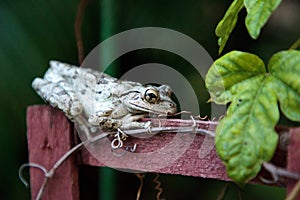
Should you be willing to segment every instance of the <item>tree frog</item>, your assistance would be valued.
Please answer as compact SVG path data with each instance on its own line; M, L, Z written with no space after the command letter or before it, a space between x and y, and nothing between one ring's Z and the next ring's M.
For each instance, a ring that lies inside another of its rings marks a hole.
M170 87L166 85L156 86L150 85L144 86L140 83L131 81L119 80L101 72L92 69L79 67L56 61L50 61L50 66L43 78L35 78L32 85L36 92L47 102L54 107L56 107L63 111L70 120L74 120L78 115L83 115L88 119L88 123L92 126L99 126L105 129L117 129L148 128L151 122L139 122L140 119L149 115L164 115L176 113L176 104L170 99L171 91Z

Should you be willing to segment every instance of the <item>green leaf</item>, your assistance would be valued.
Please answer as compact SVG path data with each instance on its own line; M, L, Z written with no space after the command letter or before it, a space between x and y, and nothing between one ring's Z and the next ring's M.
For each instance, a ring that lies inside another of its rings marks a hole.
M289 50L287 51L283 51L276 54L271 58L268 67L271 74L275 77L276 81L276 88L277 98L279 99L280 107L285 116L291 120L300 122L300 51L294 50Z
M244 0L244 4L247 10L247 14L245 22L248 31L250 35L253 39L257 39L260 33L261 28L263 27L271 15L272 13L278 6L281 2L281 0Z
M221 104L225 104L233 100L232 92L229 90L232 86L242 81L261 74L265 74L266 72L264 64L260 58L255 55L247 53L236 51L232 51L221 58L215 61L213 65L206 76L206 85L214 102Z
M228 9L223 18L218 24L215 31L216 35L219 37L218 41L218 45L220 46L219 50L219 54L221 53L228 39L230 34L234 28L236 24L238 18L238 14L243 7L244 7L243 2L243 0L234 0Z
M206 85L213 101L217 103L225 104L231 102L226 115L217 127L215 141L218 154L225 164L228 172L228 176L238 183L244 183L255 177L259 171L263 162L269 161L272 157L277 144L278 136L274 129L280 115L277 103L279 100L282 111L289 119L300 121L300 55L299 51L284 51L274 55L271 59L268 66L269 74L266 70L264 64L260 58L253 54L237 51L233 51L216 60L208 72L206 79Z

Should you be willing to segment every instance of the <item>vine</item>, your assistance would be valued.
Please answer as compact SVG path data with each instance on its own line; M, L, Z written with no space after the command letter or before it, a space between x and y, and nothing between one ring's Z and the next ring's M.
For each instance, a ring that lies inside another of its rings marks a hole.
M206 86L211 96L212 101L219 104L226 104L230 103L226 115L221 121L217 127L215 140L217 153L226 166L228 176L241 185L247 182L256 176L260 170L263 163L268 161L272 158L278 142L278 136L274 129L279 120L280 115L279 108L286 117L293 121L300 122L300 51L295 50L299 45L299 39L290 49L276 53L271 57L267 66L263 62L259 57L254 54L238 51L232 51L226 54L215 61L209 70L206 77ZM247 11L245 22L248 32L253 39L257 39L262 28L272 13L278 6L281 1L279 0L270 1L266 0L234 0L228 9L225 15L216 28L216 34L219 38L218 43L220 47L218 52L221 53L228 39L231 32L235 26L240 10L245 7Z

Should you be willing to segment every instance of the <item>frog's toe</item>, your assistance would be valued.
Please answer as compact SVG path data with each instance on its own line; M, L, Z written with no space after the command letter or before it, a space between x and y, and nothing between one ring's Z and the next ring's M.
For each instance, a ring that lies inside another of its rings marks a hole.
M149 129L151 126L151 121L146 122L142 123L144 124L144 128L147 129Z

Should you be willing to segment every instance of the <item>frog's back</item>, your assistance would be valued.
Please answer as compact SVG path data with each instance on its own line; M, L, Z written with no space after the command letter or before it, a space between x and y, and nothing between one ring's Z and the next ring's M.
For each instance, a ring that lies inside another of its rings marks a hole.
M91 79L95 80L97 84L105 83L110 82L115 82L118 80L117 79L110 76L101 72L88 68L80 67L57 61L50 61L50 67L46 73L45 76L46 80L47 74L52 74L59 75L65 80L69 82L72 82L77 79Z

